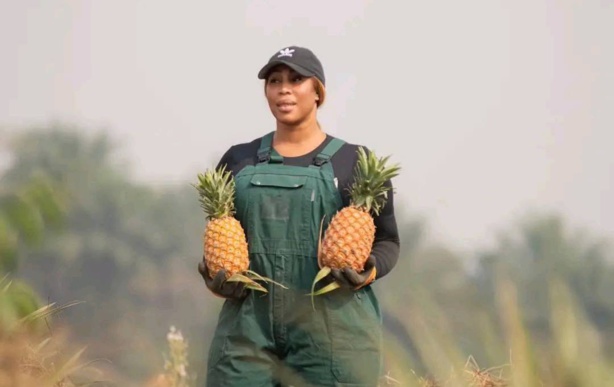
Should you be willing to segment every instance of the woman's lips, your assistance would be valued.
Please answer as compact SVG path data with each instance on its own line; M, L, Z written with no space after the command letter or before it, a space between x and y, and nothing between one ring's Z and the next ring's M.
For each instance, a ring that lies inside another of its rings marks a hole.
M280 102L276 104L278 109L282 112L285 113L291 112L296 105L294 102Z

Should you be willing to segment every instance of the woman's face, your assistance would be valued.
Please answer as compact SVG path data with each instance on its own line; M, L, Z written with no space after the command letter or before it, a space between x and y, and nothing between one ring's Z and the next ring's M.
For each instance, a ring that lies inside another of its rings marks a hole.
M299 74L285 66L280 66L272 70L266 81L266 96L271 112L278 121L287 125L297 125L316 113L318 96L315 90L314 83L312 79Z

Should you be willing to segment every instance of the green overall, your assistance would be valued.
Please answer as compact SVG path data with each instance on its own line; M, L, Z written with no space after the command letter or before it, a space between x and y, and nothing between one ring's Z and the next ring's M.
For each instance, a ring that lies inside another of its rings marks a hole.
M338 289L330 293L316 297L315 310L308 295L313 281L319 269L317 263L317 247L321 220L325 217L324 227L343 205L335 181L330 159L344 142L334 138L323 150L309 167L283 165L282 158L271 146L272 132L263 137L258 155L260 161L254 166L245 167L236 176L236 215L244 227L248 239L251 270L285 285L288 289L266 283L269 293L251 291L244 300L225 300L209 352L207 376L207 387L263 386L377 386L381 371L381 315L377 300L370 285L356 291Z

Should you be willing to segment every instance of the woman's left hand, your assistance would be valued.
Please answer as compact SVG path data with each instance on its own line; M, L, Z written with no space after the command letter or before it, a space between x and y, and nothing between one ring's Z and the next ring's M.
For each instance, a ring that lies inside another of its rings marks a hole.
M370 256L365 263L364 270L360 273L356 272L355 270L350 268L338 269L331 269L331 275L341 287L357 290L369 284L374 281L376 275L375 260L375 256Z

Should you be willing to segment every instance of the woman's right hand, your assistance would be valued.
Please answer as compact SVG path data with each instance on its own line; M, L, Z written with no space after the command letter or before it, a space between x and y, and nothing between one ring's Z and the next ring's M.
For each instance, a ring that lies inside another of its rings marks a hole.
M205 282L208 289L217 296L228 299L243 299L247 294L248 290L243 282L235 281L227 282L225 276L225 270L220 270L213 279L210 276L204 257L198 264L198 270Z

